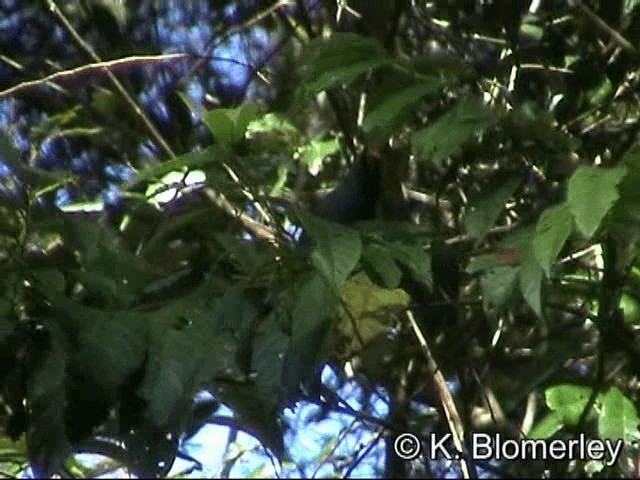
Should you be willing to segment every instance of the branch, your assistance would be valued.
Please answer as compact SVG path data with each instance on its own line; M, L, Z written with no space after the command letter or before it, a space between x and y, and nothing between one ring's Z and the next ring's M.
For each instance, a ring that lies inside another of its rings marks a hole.
M577 1L576 4L577 9L592 23L603 32L607 34L621 47L636 56L640 53L625 37L594 13L588 6L584 5L581 1Z
M441 403L452 437L455 448L462 453L465 451L464 442L464 427L452 396L447 387L444 377L433 356L426 340L411 311L407 311L407 315L414 333L419 342L431 374L436 393ZM471 478L471 470L468 462L463 454L460 458L460 464L463 478Z
M0 99L6 97L22 93L27 93L32 89L45 84L55 84L53 86L69 80L77 80L82 77L94 73L108 71L113 72L133 66L161 63L174 60L188 58L189 55L181 53L174 54L152 55L141 55L131 56L109 61L101 61L54 73L40 79L22 82L7 89L0 91Z
M147 128L156 142L160 145L171 158L176 158L175 154L171 148L156 128L151 121L117 78L112 71L103 68L110 80L118 91ZM80 48L84 50L95 62L102 63L102 61L89 44L83 40L64 14L59 8L54 0L48 0L48 5L50 9L71 35Z

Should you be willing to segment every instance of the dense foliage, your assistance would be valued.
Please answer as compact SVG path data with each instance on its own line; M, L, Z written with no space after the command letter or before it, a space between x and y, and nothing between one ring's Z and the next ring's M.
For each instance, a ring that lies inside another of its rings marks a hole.
M28 463L36 476L92 474L72 457L84 451L107 455L138 476L164 476L184 452L183 443L210 421L253 435L273 459L277 472L294 462L287 435L337 413L354 421L344 432L333 431L308 474L348 476L373 451L382 462L367 474L394 478L430 475L626 476L638 473L640 342L639 183L640 1L613 1L277 1L78 0L71 2L2 0L0 8L0 472L15 476ZM498 432L506 438L568 439L582 433L591 438L624 440L624 453L615 465L592 461L402 460L392 451L396 435L409 432L421 437L451 432L453 447L463 452L472 432ZM369 432L347 451L339 445L356 426ZM314 404L305 422L291 420L290 412ZM217 415L224 404L233 415Z

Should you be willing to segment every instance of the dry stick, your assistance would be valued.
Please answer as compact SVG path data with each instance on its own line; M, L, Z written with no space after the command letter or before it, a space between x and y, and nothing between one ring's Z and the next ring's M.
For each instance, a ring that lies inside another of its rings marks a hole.
M205 197L218 207L240 221L244 227L257 237L275 244L277 244L274 232L269 228L257 222L245 213L235 208L226 198L222 193L216 192L210 187L204 189ZM109 69L102 67L113 84L133 110L141 119L153 137L162 147L171 158L176 158L176 155L157 129L117 78ZM51 11L55 14L72 36L79 46L97 62L102 63L101 59L94 51L91 46L84 41L55 3L55 0L48 0L48 5ZM278 6L282 6L283 2L279 2ZM259 16L260 19L264 17Z
M207 54L194 63L187 73L177 82L179 83L188 78L206 62L215 48L220 45L230 37L235 34L258 23L282 7L290 4L289 0L280 0L280 1L260 12L245 22L240 25L230 28L224 33L218 37L215 41L211 43L207 49Z
M140 119L141 119L153 137L171 158L176 158L175 154L171 148L150 120L116 77L110 69L103 69L118 91ZM54 0L48 0L48 5L50 9L71 35L79 46L96 62L102 62L101 58L97 55L91 46L83 40L64 14L59 8Z
M584 5L581 1L577 1L576 6L580 12L592 22L596 26L601 30L606 33L617 43L624 49L635 55L638 55L639 51L620 33L609 25L591 10L588 6Z
M432 354L427 342L418 325L412 312L409 310L407 314L415 335L419 342L423 353L427 362L428 369L430 370L437 395L441 403L453 440L454 446L461 454L465 451L463 442L464 434L464 428L459 414L452 396L447 387L445 379ZM463 477L467 479L471 478L469 466L465 457L461 455L460 460L460 464Z
M126 67L129 65L135 65L153 63L188 58L189 54L177 53L172 54L152 55L138 55L121 58L114 60L97 62L57 72L36 80L26 81L22 82L7 89L0 91L0 98L11 96L44 84L57 84L66 80L86 74L90 74L95 71L104 71L106 68L112 71L120 67Z

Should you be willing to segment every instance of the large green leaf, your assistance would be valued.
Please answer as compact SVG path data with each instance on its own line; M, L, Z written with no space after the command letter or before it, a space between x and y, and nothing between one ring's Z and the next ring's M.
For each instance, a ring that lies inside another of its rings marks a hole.
M639 433L638 428L640 424L640 419L636 408L633 402L627 397L616 387L611 387L602 397L602 407L598 419L598 431L600 438L616 440L621 439L629 441L638 437Z
M281 459L284 451L283 434L280 424L277 410L278 404L278 397L273 390L266 390L250 383L226 383L216 385L216 394L222 401L233 409L238 428L243 430L250 434L260 441L262 445L275 454L276 458Z
M535 234L533 241L534 256L549 275L551 265L553 264L573 229L573 216L567 203L565 203L551 207L544 211L537 222Z
M335 292L339 290L349 274L356 265L361 255L362 247L360 236L356 230L331 222L326 221L318 217L303 213L300 217L304 228L314 241L315 246L311 254L311 262Z
M393 312L403 311L407 306L410 300L408 295L403 289L394 289L382 288L374 284L367 275L361 272L350 278L343 287L341 293L342 298L339 318L335 329L343 336L352 353L360 350L369 346L381 335L386 337L394 324Z
M248 125L257 118L257 108L252 104L243 104L238 107L227 109L219 108L208 111L204 114L204 122L217 140L222 143L230 146L235 144L244 138Z
M402 272L393 258L385 249L377 245L369 245L364 249L362 257L363 266L368 272L370 277L374 279L382 285L388 288L397 288L402 278Z
M543 269L535 258L532 247L524 250L519 275L519 283L521 292L527 303L539 318L543 316L542 305L542 283L544 275Z
M621 182L627 171L624 166L608 169L583 166L578 168L569 180L567 192L567 203L575 219L577 227L585 236L590 237L596 232L606 215L619 197L617 185Z
M339 142L334 138L322 141L320 140L312 140L307 144L300 147L298 151L301 163L307 167L312 174L315 174L321 170L323 161L329 156L339 152L340 148Z
M38 334L39 338L34 338L29 360L36 366L29 378L25 378L27 389L27 403L29 411L29 425L27 431L27 445L30 464L37 478L49 478L60 471L64 461L71 452L71 448L65 428L66 390L66 375L68 364L68 344L62 330L53 322L46 322L44 332Z
M314 271L310 274L300 278L290 293L295 296L295 303L291 312L292 328L292 334L286 354L282 372L283 391L286 400L296 394L302 382L310 378L317 363L323 342L329 328L331 317L338 304L338 295L324 279L319 272Z
M362 74L380 66L391 63L392 59L387 53L382 45L373 39L350 33L336 33L328 39L318 39L313 41L307 46L301 71L302 77L302 92L308 96L343 84L348 84Z
M482 275L480 282L483 296L483 300L486 306L500 309L506 306L509 301L512 300L518 279L519 267L504 266L492 269Z
M67 245L79 252L79 260L83 269L79 271L73 270L77 280L84 283L85 288L95 288L100 295L112 301L112 305L124 307L128 306L138 292L148 285L157 275L153 267L142 258L127 250L113 231L99 224L78 221L74 219L65 219L64 237Z
M486 107L482 102L480 98L469 96L458 101L448 112L425 128L414 133L411 140L414 150L421 160L429 160L438 166L451 155L484 131L496 123L499 118L497 114Z
M561 430L564 426L561 416L555 412L550 412L542 418L534 427L529 434L527 438L538 439L547 439L551 437Z
M468 234L477 238L482 238L495 223L498 219L508 200L514 193L520 182L519 178L511 178L503 183L502 185L481 198L471 203L470 209L465 218L465 226Z
M362 126L364 133L368 135L375 132L382 136L387 135L400 124L419 103L422 98L439 91L442 87L442 79L434 77L428 80L424 80L402 89L387 97L379 103L366 115Z
M147 401L146 419L154 426L161 427L168 425L184 414L185 408L189 407L192 397L203 384L213 382L218 376L225 377L238 375L237 357L238 343L232 327L235 323L242 329L243 306L237 304L239 298L236 292L219 299L210 292L200 289L197 293L176 302L155 313L150 333L150 342L146 374L139 392Z
M338 303L338 298L335 292L326 283L322 276L314 272L302 283L297 295L296 302L292 312L292 333L294 341L299 341L303 342L323 332L329 318L335 309Z
M423 282L432 283L431 253L426 251L421 245L402 243L398 241L386 241L381 243L388 255L395 259L397 263L406 267L412 274L417 279Z
M251 362L251 369L256 375L256 385L263 388L278 391L280 387L282 379L283 363L285 354L289 345L290 337L283 332L272 316L260 325L260 333L255 336L253 344L253 352Z
M122 310L110 311L87 307L60 295L52 293L44 293L64 319L61 324L69 333L78 337L77 347L73 359L76 372L87 378L104 393L113 394L143 365L147 348L149 316L141 312Z
M228 155L220 145L214 144L200 150L197 150L183 154L174 159L155 164L139 171L131 182L133 186L143 181L153 179L159 179L173 171L177 171L197 169L201 169L210 164L220 164Z
M545 401L550 410L558 414L561 418L564 425L571 427L577 426L586 407L591 396L592 388L578 385L568 384L563 384L550 387L545 390ZM594 405L591 405L591 409L588 413L587 419L593 418L595 414ZM601 401L601 395L599 395L594 404L599 404Z

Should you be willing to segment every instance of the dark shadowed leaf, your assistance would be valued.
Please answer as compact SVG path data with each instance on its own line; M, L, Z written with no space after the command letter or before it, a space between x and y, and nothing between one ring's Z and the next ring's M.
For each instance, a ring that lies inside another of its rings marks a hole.
M465 218L465 226L468 234L476 238L482 238L492 226L494 226L509 199L514 193L520 182L516 177L508 180L495 190L490 191L481 198L471 203L470 209Z
M416 108L423 97L438 92L442 87L442 80L435 77L427 81L423 81L407 87L396 92L386 98L367 114L362 125L363 130L367 135L375 132L382 136L388 135Z
M450 156L498 121L498 115L483 104L479 98L469 96L459 101L442 116L425 128L414 133L411 140L412 145L420 160L429 161L439 165Z
M220 399L234 410L238 428L245 431L257 439L279 459L281 459L284 451L283 434L277 409L278 397L273 391L263 389L249 383L227 383L216 386L216 392Z
M500 309L507 306L508 302L512 300L517 285L518 275L520 267L503 266L492 269L485 273L481 278L480 284L482 289L483 296L483 300L486 306Z
M34 364L34 370L27 379L27 403L29 410L29 418L26 438L30 463L36 478L47 478L60 471L65 460L71 452L71 447L65 431L66 387L66 373L68 362L68 346L63 331L53 322L46 322L46 330L35 333L39 338L35 339L29 360Z
M360 236L356 230L333 223L305 213L300 217L304 227L315 243L311 256L311 262L336 293L357 264L361 254L362 246Z
M380 66L391 63L392 59L386 52L382 45L373 39L350 33L336 33L329 39L319 39L312 42L306 47L305 59L301 69L302 77L302 94L311 95L343 84L348 84L362 74Z
M523 296L527 303L539 318L543 316L542 305L542 283L544 275L544 271L534 256L533 250L530 246L524 250L522 260L519 276L520 289Z
M388 288L397 288L402 277L402 272L393 258L386 250L376 245L370 245L363 250L362 261L365 269L369 272L370 276L382 285Z

